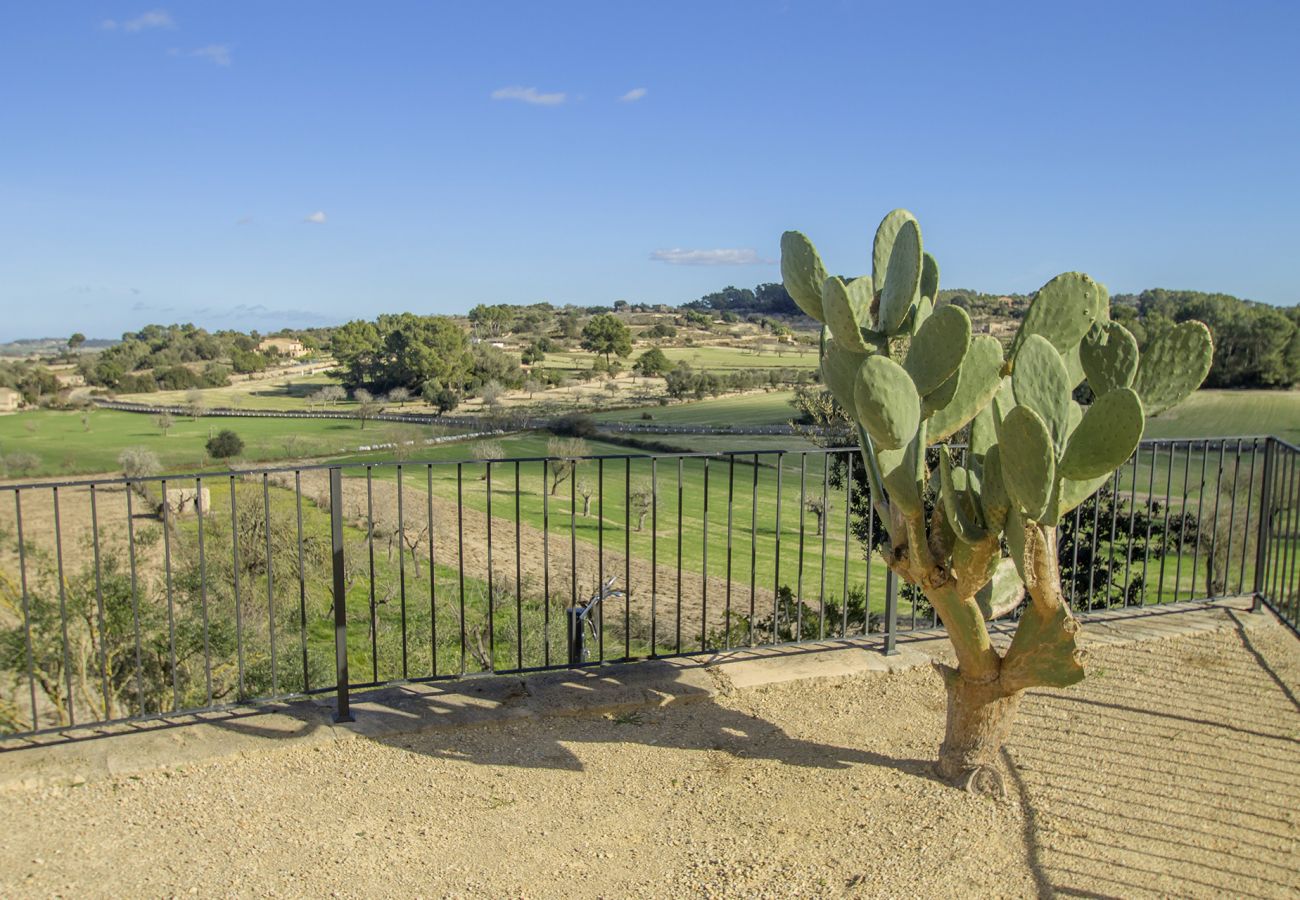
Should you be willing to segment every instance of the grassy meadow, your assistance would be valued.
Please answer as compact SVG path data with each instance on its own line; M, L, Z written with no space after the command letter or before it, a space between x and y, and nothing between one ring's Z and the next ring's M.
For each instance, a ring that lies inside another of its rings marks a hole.
M89 412L34 410L0 417L0 456L26 452L36 456L40 464L25 474L36 476L65 476L119 471L118 456L126 447L145 447L157 454L165 469L197 471L213 466L204 449L208 439L222 429L232 429L246 442L242 462L282 462L286 460L332 456L352 452L363 445L411 440L419 441L445 431L429 426L370 421L363 430L358 421L323 419L286 420L250 418L172 416L172 426L164 433L152 415L98 409Z

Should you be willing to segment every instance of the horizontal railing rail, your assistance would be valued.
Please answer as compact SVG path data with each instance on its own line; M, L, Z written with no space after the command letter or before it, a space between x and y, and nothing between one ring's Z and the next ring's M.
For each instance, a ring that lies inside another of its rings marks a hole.
M334 692L340 717L349 716L349 692L386 684L538 670L806 641L872 638L890 652L900 634L939 625L922 594L898 582L875 553L885 540L856 447L659 454L634 452L562 457L392 459L115 478L54 480L0 484L0 739L15 747L48 735ZM1058 528L1063 592L1078 612L1251 594L1295 628L1300 609L1300 449L1271 437L1147 440L1099 491L1066 516Z

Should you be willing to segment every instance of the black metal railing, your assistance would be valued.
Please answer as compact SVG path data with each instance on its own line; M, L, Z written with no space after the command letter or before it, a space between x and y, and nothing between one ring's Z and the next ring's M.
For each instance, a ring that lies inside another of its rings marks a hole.
M704 453L369 462L0 486L0 734L10 746L73 729L195 714L246 704L335 691L341 719L349 716L349 692L391 683L545 669L803 641L878 636L888 653L901 632L938 625L933 609L866 550L883 540L856 448ZM1082 611L1251 594L1295 627L1300 609L1300 450L1270 437L1145 442L1103 488L1064 518L1059 530L1063 586L1073 608Z

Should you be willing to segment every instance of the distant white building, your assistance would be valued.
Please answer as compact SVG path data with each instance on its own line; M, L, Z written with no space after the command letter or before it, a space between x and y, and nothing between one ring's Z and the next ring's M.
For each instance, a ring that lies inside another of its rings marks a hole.
M265 353L274 353L284 357L293 358L299 358L306 356L309 352L302 342L293 338L268 338L261 341L258 345L258 351Z
M0 387L0 412L12 412L16 411L20 408L22 401L22 395L16 390L6 387Z

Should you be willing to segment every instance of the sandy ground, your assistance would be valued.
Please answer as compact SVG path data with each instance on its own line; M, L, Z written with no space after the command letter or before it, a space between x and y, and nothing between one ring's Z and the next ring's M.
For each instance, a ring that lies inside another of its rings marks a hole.
M1300 704L1300 644L1276 625L1098 649L1090 656L1091 678L1079 687L1028 696L1008 753L1010 799L974 798L933 780L928 769L942 730L943 691L930 671L787 683L616 717L580 716L285 749L71 787L16 790L0 795L0 896L484 896L488 897L757 896L1295 896L1300 889Z

